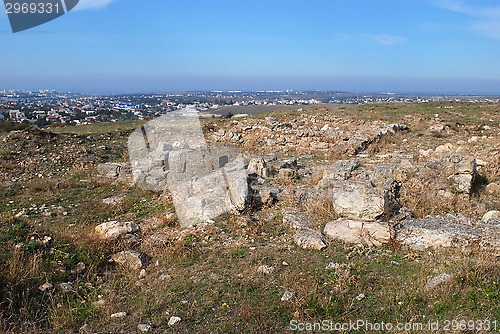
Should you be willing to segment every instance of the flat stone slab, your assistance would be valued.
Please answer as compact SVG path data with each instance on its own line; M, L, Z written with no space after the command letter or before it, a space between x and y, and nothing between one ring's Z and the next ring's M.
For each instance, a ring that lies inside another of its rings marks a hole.
M339 219L338 220L327 223L324 229L324 235L329 239L337 239L349 243L374 245L379 246L389 241L390 239L390 232L388 226L375 222L367 222Z

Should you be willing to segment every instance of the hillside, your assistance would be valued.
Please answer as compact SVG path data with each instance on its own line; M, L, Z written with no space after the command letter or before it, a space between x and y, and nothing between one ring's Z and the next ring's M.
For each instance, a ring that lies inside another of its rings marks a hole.
M318 107L268 112L243 118L201 120L208 143L229 143L240 147L249 177L246 207L189 228L181 228L170 192L145 190L135 186L128 171L127 140L132 131L125 127L74 127L47 129L30 128L0 135L0 262L0 331L27 333L195 333L274 333L300 329L319 332L312 324L327 320L334 324L364 321L359 332L372 332L367 324L407 324L406 331L432 332L428 322L438 322L442 331L448 320L460 330L500 329L500 212L500 158L500 105L492 103L432 103Z

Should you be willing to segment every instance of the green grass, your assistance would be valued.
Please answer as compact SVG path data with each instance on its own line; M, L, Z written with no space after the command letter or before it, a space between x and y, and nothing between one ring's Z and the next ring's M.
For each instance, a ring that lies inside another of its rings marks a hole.
M359 248L334 242L324 252L306 251L285 245L276 247L264 237L257 248L242 245L226 249L215 246L227 238L236 239L244 233L260 238L224 220L216 224L226 233L212 235L211 242L203 243L203 235L191 234L167 246L161 253L159 266L152 265L147 268L148 276L137 286L138 274L117 268L111 271L107 260L112 252L121 249L119 245L96 244L88 235L98 222L124 215L139 220L160 214L165 207L145 204L142 198L154 204L154 194L117 185L85 185L75 181L58 194L48 191L36 201L37 205L62 201L61 205L78 204L67 216L46 217L39 214L17 219L8 218L10 214L3 213L0 235L3 261L12 265L17 262L31 269L37 260L36 271L15 273L12 267L3 268L1 275L10 288L2 288L4 295L30 288L30 295L20 294L18 300L8 309L2 309L3 316L15 313L15 307L31 307L34 313L22 315L25 319L38 319L39 326L56 330L77 329L86 322L94 329L105 328L109 331L134 331L139 322L152 322L156 328L169 329L167 323L172 314L184 319L175 329L179 332L216 332L269 333L286 331L291 320L311 321L353 319L388 322L433 319L453 319L460 314L470 319L499 319L500 271L495 260L457 254L452 255L459 260L444 265L451 254L444 253L410 252L404 249L395 250ZM430 292L424 291L425 280L445 270L455 276L453 281ZM65 294L56 289L52 297L36 289L47 280L56 285L71 280L75 289ZM99 204L101 199L118 192L125 194L124 205L109 211ZM291 231L275 232L282 229L278 218L260 226L259 233L278 237ZM54 238L48 246L29 241L33 234L50 235ZM71 270L79 262L86 263L88 270L83 277L72 275ZM270 275L259 274L256 270L260 264L274 265L278 270ZM125 311L130 315L118 322L109 320L109 313ZM15 257L11 250L17 242L25 242L21 259ZM345 265L339 272L325 269L330 261ZM290 302L279 301L285 290L294 291L294 296ZM30 198L29 188L14 197L22 202ZM77 232L77 239L68 238L69 223ZM106 302L105 308L96 305L97 295L102 295ZM167 282L158 280L160 273L168 273L173 277ZM363 293L366 297L359 301L355 298ZM47 311L40 314L39 306ZM284 260L290 265L282 266ZM146 248L145 253L154 253Z
M92 172L78 171L53 180L39 180L0 185L0 326L0 332L40 332L71 333L87 323L90 332L103 333L116 332L135 333L139 323L152 323L155 332L198 333L287 333L291 320L313 322L328 320L339 322L362 319L373 322L421 322L459 319L500 321L500 270L498 258L479 249L464 253L458 250L416 251L404 248L373 248L348 245L333 240L324 251L308 251L298 248L293 242L293 231L282 224L283 216L278 206L269 216L255 214L256 222L244 223L244 218L228 214L218 217L213 225L180 231L172 218L166 218L166 212L175 212L172 202L160 194L119 184L99 184L92 181ZM495 117L496 105L482 104L435 103L429 104L346 106L341 113L347 118L382 119L389 122L404 121L406 114L431 120L437 112L449 122L466 121L472 124L485 124ZM97 239L93 233L96 225L108 220L135 221L141 225L144 235L134 241L105 242ZM145 277L109 262L111 254L128 249L138 250L148 255ZM132 129L141 123L124 122L52 129L64 133L107 133ZM445 272L453 276L452 280L429 291L424 288L428 279ZM124 201L114 206L103 204L102 199L121 194ZM273 274L265 275L258 272L258 267L265 264L275 267ZM318 208L316 216L331 219L330 207ZM54 284L53 292L41 292L38 287L48 281ZM171 316L179 316L183 320L173 328L167 324ZM127 312L127 317L116 321L109 317L114 312ZM72 282L72 291L62 292L58 284ZM81 273L73 272L78 262L84 262L87 268ZM280 301L286 290L294 292L290 301ZM287 118L296 114L278 113L269 115ZM161 243L148 240L153 233L160 237ZM8 159L10 153L0 150L0 159ZM339 264L337 269L325 269L331 262ZM467 201L485 201L480 196ZM45 236L51 236L50 242L42 243ZM319 160L312 157L307 162L313 164ZM15 217L24 208L25 215ZM124 141L115 143L123 149Z

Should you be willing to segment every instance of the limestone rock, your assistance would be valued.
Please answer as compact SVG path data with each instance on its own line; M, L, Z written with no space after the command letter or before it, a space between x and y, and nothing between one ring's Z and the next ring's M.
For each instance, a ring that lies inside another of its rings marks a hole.
M270 175L269 170L265 161L262 157L255 157L250 160L250 161L248 165L247 170L249 174L256 174L261 177L264 178L268 178Z
M371 183L359 181L338 181L333 185L332 192L333 205L336 213L343 217L357 220L370 221L374 221L384 213L384 203L385 205L384 191L373 187Z
M133 222L125 222L111 221L109 222L103 223L99 225L95 228L95 232L102 238L108 240L113 240L117 239L122 236L129 234L140 233L140 227Z
M252 192L252 199L253 203L259 207L263 205L268 206L273 204L278 201L278 196L280 192L280 189L267 186L253 185L251 186Z
M463 155L456 153L449 154L445 154L440 160L441 168L449 175L448 178L451 182L454 191L470 194L472 190L474 182L478 176L477 163L473 157Z
M119 319L123 318L127 316L127 312L119 312L111 314L110 318L113 319Z
M490 211L483 215L482 220L483 222L487 222L491 219L500 219L500 211L495 210L491 211Z
M296 232L294 238L294 242L300 247L304 249L318 250L322 250L328 246L327 242L321 232L315 230L309 229L301 229Z
M290 179L294 177L296 172L294 169L290 168L280 168L278 172L278 177L284 179Z
M435 154L440 155L445 154L443 153L453 152L455 149L454 145L450 143L445 143L447 144L440 145L437 147L436 148L434 152Z
M317 186L323 187L328 186L332 181L339 180L346 180L350 178L352 173L359 165L357 161L353 160L338 160L333 164L323 170L323 176Z
M102 202L109 205L116 205L120 204L124 200L124 196L118 195L114 196L113 196L103 199Z
M182 319L181 318L176 316L171 316L168 322L169 327L170 326L172 326L180 322L181 322Z
M97 173L98 181L105 182L111 182L115 181L118 177L120 172L121 167L121 163L102 163L97 166Z
M248 187L247 174L242 160L226 163L223 168L221 168L206 174L196 175L190 178L183 174L176 175L172 174L169 175L168 184L176 210L176 214L180 221L181 227L190 227L197 224L214 218L231 210L242 211L246 206L249 194Z
M257 271L262 274L267 275L269 275L275 272L276 268L272 266L266 265L262 265L258 267Z
M152 329L153 328L151 324L139 324L137 327L138 331L141 332L150 332Z
M281 298L281 301L289 301L293 296L293 292L286 290L288 291L285 291Z
M478 243L487 248L499 249L500 245L499 239L500 233L500 228L495 225L489 226L479 222L474 222L462 216L446 215L448 216L428 216L422 219L411 219L402 221L397 231L397 240L402 244L418 250L422 250L427 248L450 247L458 247L463 249L469 246L473 243Z
M286 159L282 161L281 162L278 167L278 169L288 169L297 170L299 167L297 159Z
M447 136L451 133L449 133L449 128L445 124L439 123L434 123L436 124L432 124L427 130L426 132L429 136L430 135L437 137L442 137Z
M367 222L340 219L327 223L324 229L325 236L329 239L338 239L348 243L354 243L358 244L361 243L371 245L379 246L389 241L390 237L390 232L387 226L374 222Z
M123 266L127 267L131 269L138 270L140 269L144 266L145 262L145 256L141 253L136 251L130 250L126 250L128 251L124 251L117 253L112 256L112 260L117 263Z

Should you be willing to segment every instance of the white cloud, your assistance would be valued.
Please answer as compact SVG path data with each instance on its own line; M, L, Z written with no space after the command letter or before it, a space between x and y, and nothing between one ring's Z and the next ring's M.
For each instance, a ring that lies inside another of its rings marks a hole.
M500 18L500 6L478 7L470 5L463 1L453 0L440 0L438 4L439 7L458 13L464 14L469 16L497 18Z
M485 22L477 22L472 24L471 27L473 30L479 33L493 38L500 39L500 21L487 21Z
M382 45L395 45L402 44L406 43L407 39L403 37L399 36L380 34L382 35L370 35L367 37L377 44Z
M500 6L484 6L470 5L464 1L456 0L439 0L436 5L447 10L467 16L471 18L471 20L468 24L468 29L474 32L491 38L500 39Z
M94 9L102 8L106 6L114 0L80 0L78 4L75 8L75 10L79 10Z
M336 39L340 41L354 41L379 45L384 46L397 45L406 43L408 41L405 37L393 35L383 34L338 34Z

